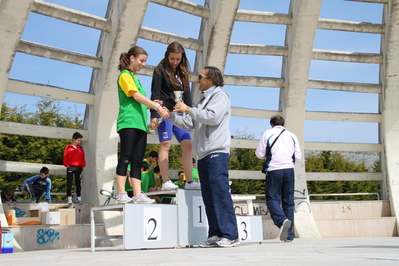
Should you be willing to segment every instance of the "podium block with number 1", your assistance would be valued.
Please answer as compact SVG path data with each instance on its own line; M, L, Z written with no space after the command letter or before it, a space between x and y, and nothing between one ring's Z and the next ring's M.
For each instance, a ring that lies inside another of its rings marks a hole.
M187 246L196 245L200 242L206 240L208 233L208 224L205 211L205 207L201 195L201 191L197 190L188 190L178 189L176 195L177 199L178 225L178 242L179 246ZM259 242L263 240L262 217L260 216L237 216L237 225L239 234L240 242Z

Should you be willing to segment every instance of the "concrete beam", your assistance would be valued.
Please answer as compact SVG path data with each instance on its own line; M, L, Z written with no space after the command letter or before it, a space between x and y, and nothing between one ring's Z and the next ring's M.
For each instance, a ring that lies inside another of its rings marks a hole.
M99 30L109 32L111 27L111 23L105 19L97 16L76 10L61 6L56 4L45 2L41 0L35 0L32 8L32 12L58 19L69 22Z
M280 114L281 116L281 112L276 111L264 110L258 109L242 108L232 107L231 110L231 114L232 116L245 117L256 118L265 119L269 119L271 116Z
M210 12L209 8L184 0L151 0L151 2L171 8L180 11L193 15L204 18L208 19L210 14Z
M238 139L232 138L231 141L231 148L243 148L252 149L256 149L257 146L259 142L259 140L240 139Z
M50 138L61 139L66 139L70 140L72 135L77 131L76 129L64 128L48 126L43 126L31 124L2 121L0 121L0 132L6 134L15 134L29 136ZM90 135L89 131L85 130L78 130L80 132L83 136L84 141L88 141L90 139Z
M0 172L5 172L24 173L37 174L42 167L47 167L50 171L50 175L60 175L65 176L66 174L66 168L62 165L57 165L47 164L39 163L41 164L33 163L22 162L6 161L0 160Z
M285 14L270 12L257 11L247 10L243 10L241 9L237 11L237 12L235 20L237 21L248 22L267 23L274 24L291 25L292 23L292 16Z
M382 90L382 88L381 84L358 83L348 82L331 81L315 80L309 80L308 87L308 88L315 89L327 90L342 91L354 92L369 93L375 93L380 94Z
M33 83L19 80L9 79L7 84L6 91L8 92L26 95L47 98L58 100L85 104L94 105L95 101L95 98L93 94L79 91L66 89L58 87L36 83Z
M348 62L364 63L377 64L381 64L383 60L383 59L381 54L369 53L348 52L340 51L333 51L325 50L313 49L313 52L312 59L319 60L333 61Z
M75 52L70 51L49 46L28 41L21 40L16 50L18 52L24 53L37 56L55 60L81 65L89 67L97 68L101 68L102 64L102 60L101 58L86 54Z
M383 177L382 173L366 173L358 172L354 173L340 172L332 172L328 173L324 172L308 172L306 173L307 177L307 181L382 181Z
M311 112L307 111L305 114L305 119L308 120L332 121L351 122L359 122L376 123L380 123L382 122L382 118L381 114L358 113L335 112Z
M349 62L365 63L380 64L382 63L382 55L373 53L360 53L356 52L336 51L313 49L312 59L319 60ZM235 44L231 43L229 47L228 53L235 54L267 55L270 56L288 56L288 48L281 46L262 45L242 44Z
M343 151L364 152L382 152L383 148L381 144L373 144L357 143L343 143L323 142L305 142L305 145L304 150L325 151Z
M165 32L157 30L142 26L139 34L139 38L152 41L166 44L170 44L171 42L176 41L182 44L184 48L196 51L202 51L204 46L203 42L190 38L183 36Z
M385 33L385 30L384 25L364 22L359 22L347 21L331 19L319 19L318 22L317 27L318 29L333 30L343 31L356 32L366 33L383 34Z
M224 74L224 79L225 85L245 86L266 87L270 87L277 88L284 87L284 79L278 78L263 77L247 76L225 75Z
M359 32L367 33L384 34L385 31L384 26L385 25L365 22L346 21L333 19L327 19L319 18L317 25L317 29L336 30L342 31ZM292 16L288 14L284 14L278 13L257 11L245 10L237 10L236 21L248 22L267 23L271 24L292 25ZM382 0L381 2L385 2L388 0Z
M243 44L238 44L230 43L228 51L228 53L237 54L243 54L262 55L283 56L287 56L288 54L288 48L286 47L281 46L265 45Z
M348 1L359 2L374 3L378 3L385 4L389 3L389 0L345 0Z

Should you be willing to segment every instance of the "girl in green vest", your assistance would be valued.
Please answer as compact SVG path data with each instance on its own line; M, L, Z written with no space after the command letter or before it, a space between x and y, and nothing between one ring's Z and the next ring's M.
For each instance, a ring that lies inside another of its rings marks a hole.
M126 203L132 201L135 203L154 203L155 200L148 198L145 194L141 192L141 162L143 159L147 142L147 132L148 128L147 115L147 107L161 113L163 109L160 107L163 102L156 100L152 101L146 97L146 92L135 73L139 71L145 66L148 54L142 47L134 46L126 53L120 54L120 63L117 68L121 71L117 80L119 103L119 112L117 120L117 131L120 137L120 155L116 169L118 194L116 198L119 203ZM133 189L134 193L133 198L129 197L125 190L126 174L128 163L132 164L129 178L132 178Z

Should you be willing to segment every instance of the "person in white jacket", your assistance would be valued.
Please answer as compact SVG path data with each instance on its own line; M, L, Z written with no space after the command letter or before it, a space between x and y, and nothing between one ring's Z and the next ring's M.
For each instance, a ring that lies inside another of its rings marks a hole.
M291 242L294 238L293 226L294 222L294 200L295 178L294 169L295 163L301 160L302 156L297 138L295 135L284 128L284 118L278 115L271 117L270 122L272 129L265 131L259 143L255 152L256 156L261 159L266 159L265 168L263 170L266 174L266 186L265 193L267 206L274 224L280 228L280 241Z
M185 129L194 129L193 148L193 153L198 159L198 169L201 180L201 185L202 197L204 202L209 228L207 240L199 243L199 247L232 247L239 246L237 223L232 200L229 190L228 173L228 167L230 150L231 138L229 126L231 111L230 100L228 94L221 88L224 84L222 73L217 67L207 66L201 72L198 79L199 86L199 90L203 92L204 96L195 106L190 107L181 102L177 102L174 108L173 112L185 112L185 116L176 115L175 113L165 112L166 116L162 118L169 118L170 122L179 127Z

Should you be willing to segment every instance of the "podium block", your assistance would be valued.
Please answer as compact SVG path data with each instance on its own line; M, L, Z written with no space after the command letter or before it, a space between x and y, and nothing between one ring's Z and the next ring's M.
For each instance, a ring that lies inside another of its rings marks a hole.
M240 242L261 242L263 239L263 237L262 216L236 216L237 220L237 224Z
M207 238L208 234L208 224L204 205L201 194L201 191L197 190L188 190L178 189L176 195L177 199L178 217L178 242L179 246L187 246L196 245ZM237 225L239 234L240 242L260 242L263 240L262 217L260 216L254 216L237 216Z
M177 205L155 204L124 204L123 212L124 210L123 220L124 234L123 239L124 245L124 249L160 248L175 247L178 245L177 236Z
M205 211L205 207L202 198L200 190L188 190L178 189L176 195L177 204L178 222L178 246L185 246L196 245L200 242L206 240L208 232L208 224Z
M208 234L208 223L204 205L200 190L187 190L179 189L175 192L177 204L121 204L91 207L91 251L95 251L95 239L123 239L123 247L125 250L132 249L155 248L168 248L182 246L193 246L206 239ZM117 235L101 236L95 235L95 224L94 211L116 211L123 212L123 235ZM240 242L259 242L263 240L262 216L236 216Z

